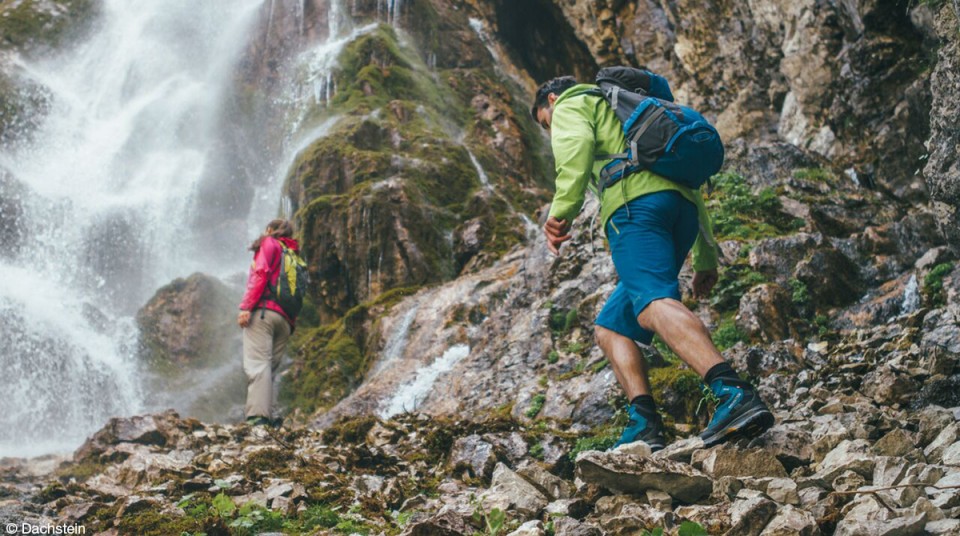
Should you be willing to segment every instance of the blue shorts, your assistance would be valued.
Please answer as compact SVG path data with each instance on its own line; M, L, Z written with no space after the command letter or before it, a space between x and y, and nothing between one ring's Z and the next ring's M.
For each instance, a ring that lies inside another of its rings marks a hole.
M613 261L620 280L595 321L597 325L645 344L651 344L654 333L639 326L638 316L652 301L665 298L682 299L679 289L678 274L699 232L697 207L676 191L666 190L635 198L616 211L607 223L606 230Z

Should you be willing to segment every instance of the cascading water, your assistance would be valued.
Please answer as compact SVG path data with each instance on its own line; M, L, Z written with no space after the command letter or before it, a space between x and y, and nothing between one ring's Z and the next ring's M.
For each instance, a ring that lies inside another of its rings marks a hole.
M21 456L73 449L110 417L145 410L135 357L137 335L132 316L158 286L196 271L218 274L238 272L240 265L225 266L200 253L207 247L192 230L195 215L207 209L196 196L202 182L218 172L211 163L223 144L218 134L222 100L261 0L204 1L180 0L104 0L98 28L89 39L57 57L19 64L22 72L49 92L50 111L33 137L36 142L0 148L0 166L26 187L20 199L23 243L17 256L0 259L0 366L4 370L3 407L0 413L0 456ZM243 243L227 243L221 247L243 253Z

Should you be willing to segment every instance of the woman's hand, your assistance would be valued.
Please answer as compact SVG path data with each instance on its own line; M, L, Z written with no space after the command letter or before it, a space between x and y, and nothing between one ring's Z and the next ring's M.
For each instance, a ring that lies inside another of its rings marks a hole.
M240 327L244 328L248 327L250 323L251 313L250 311L241 311L238 316L237 322Z

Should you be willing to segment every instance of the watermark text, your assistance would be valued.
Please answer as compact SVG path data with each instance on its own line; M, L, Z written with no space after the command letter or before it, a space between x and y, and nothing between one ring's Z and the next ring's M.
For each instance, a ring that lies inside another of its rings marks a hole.
M85 526L78 524L34 524L26 522L20 523L5 523L5 533L9 535L86 535L86 530Z

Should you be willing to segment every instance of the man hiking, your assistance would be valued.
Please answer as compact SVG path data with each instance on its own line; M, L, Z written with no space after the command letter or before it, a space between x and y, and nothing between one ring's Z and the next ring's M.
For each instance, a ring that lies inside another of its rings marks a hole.
M773 425L774 418L753 387L741 379L719 353L702 321L682 304L677 276L688 253L693 248L694 296L706 296L717 282L717 251L701 193L644 169L627 175L600 193L600 215L619 280L595 322L595 337L627 396L629 423L614 447L642 439L655 451L665 447L662 422L652 396L646 363L636 342L650 344L655 333L698 374L720 400L712 419L701 436L708 447L738 436L755 437ZM550 251L558 256L561 245L571 238L570 225L581 209L586 190L609 161L595 155L616 155L626 147L621 121L593 84L577 84L573 77L567 76L549 80L538 87L531 112L535 120L550 133L552 149L556 164L556 190L544 229Z

